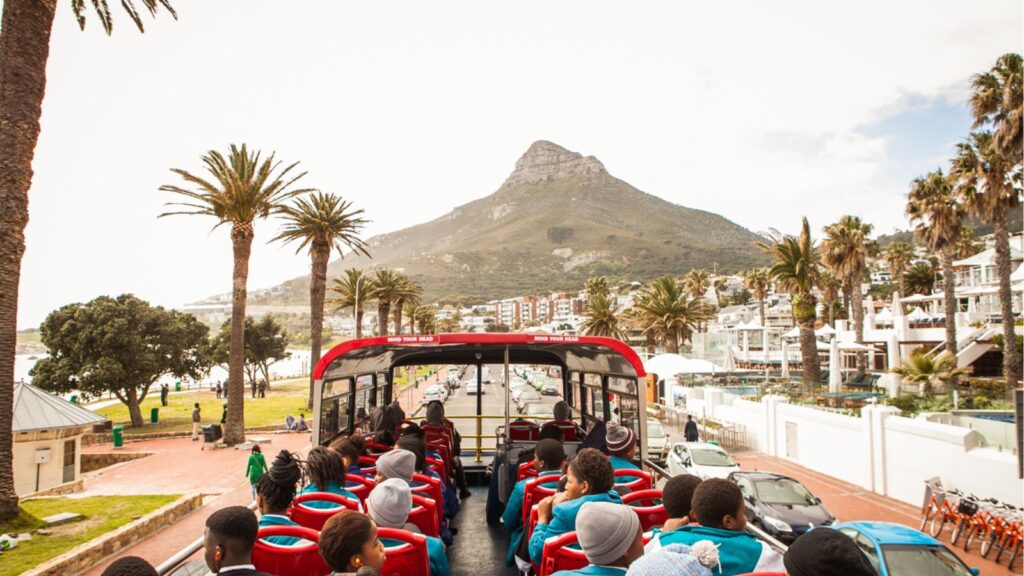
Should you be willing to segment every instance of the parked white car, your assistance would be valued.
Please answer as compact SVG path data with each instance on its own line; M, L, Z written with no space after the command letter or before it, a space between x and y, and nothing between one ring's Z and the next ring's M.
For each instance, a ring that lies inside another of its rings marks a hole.
M727 478L731 472L739 471L740 467L723 448L717 445L708 443L695 443L681 442L674 445L668 457L668 469L673 475L686 474L696 475L702 478Z
M647 449L648 457L659 462L663 462L668 455L669 443L668 437L659 421L655 419L648 419L647 424Z
M485 391L481 390L476 381L472 380L466 382L466 394L470 395L485 394Z
M436 401L444 402L447 397L447 393L443 386L434 385L425 390L421 403L421 404L425 405L432 401L438 400Z
M518 403L519 399L521 395L524 390L530 389L530 386L524 382L516 384L513 384L510 388L511 397L512 401Z

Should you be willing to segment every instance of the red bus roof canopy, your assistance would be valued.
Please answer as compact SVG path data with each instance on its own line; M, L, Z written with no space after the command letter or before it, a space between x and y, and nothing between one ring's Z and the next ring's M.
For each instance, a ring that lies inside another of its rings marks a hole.
M443 334L424 336L389 336L351 340L335 346L320 359L314 371L314 379L329 380L356 375L387 371L396 366L451 364L504 364L506 347L510 364L562 365L566 370L634 377L645 377L642 361L635 351L623 342L611 338L503 333L464 334Z

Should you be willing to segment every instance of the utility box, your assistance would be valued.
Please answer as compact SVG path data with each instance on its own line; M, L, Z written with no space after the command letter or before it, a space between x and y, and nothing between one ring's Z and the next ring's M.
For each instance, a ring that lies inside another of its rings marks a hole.
M42 448L40 449L36 449L34 453L34 463L38 464L42 464L49 463L51 459L51 448Z

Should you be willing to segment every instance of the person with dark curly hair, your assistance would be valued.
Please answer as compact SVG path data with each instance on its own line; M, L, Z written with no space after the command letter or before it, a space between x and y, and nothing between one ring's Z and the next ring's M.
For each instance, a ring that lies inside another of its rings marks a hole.
M545 540L576 529L576 517L581 506L587 502L611 502L621 504L621 496L613 490L614 478L612 467L607 458L596 449L588 448L579 451L568 467L566 475L567 479L565 491L542 499L538 505L538 522L534 529L529 542L529 555L533 562L540 564Z
M157 576L157 572L154 567L145 560L136 556L127 556L119 559L109 565L103 572L101 576Z
M342 436L334 439L329 443L329 447L340 455L346 464L346 473L365 477L366 475L359 466L359 462L360 452L358 447L353 443L349 437Z
M682 526L694 523L694 515L692 511L692 499L695 489L703 481L699 477L687 474L671 477L666 483L662 491L662 499L665 510L669 517L665 524L659 529L655 527L653 537L646 547L646 551L654 551L662 546L661 537Z
M340 495L360 502L355 494L344 488L345 484L346 462L338 452L323 446L316 446L310 450L306 462L306 477L309 482L299 493L303 494L313 492L326 492ZM325 509L339 507L333 502L315 500L306 502L302 504L311 508Z
M502 516L502 520L506 528L511 534L506 561L507 565L515 566L514 555L520 544L524 530L522 519L525 491L525 486L529 478L519 481L514 485ZM533 451L535 455L532 464L533 469L537 471L540 477L551 477L551 483L545 483L544 486L554 487L561 475L561 469L565 459L564 446L558 441L551 438L540 440Z
M260 513L259 526L299 526L287 516L287 511L295 497L297 488L302 479L302 471L299 460L288 451L282 450L275 458L267 472L256 482L256 502ZM264 539L269 543L286 546L294 545L302 542L300 538L288 536L271 536Z
M343 510L328 519L321 531L318 546L322 558L335 573L354 573L363 568L371 568L379 572L384 564L386 557L383 543L378 538L378 528L370 517L353 510Z
M687 525L662 534L659 539L661 545L678 544L692 545L700 540L709 540L718 546L722 575L743 574L751 572L786 572L781 555L750 533L744 530L747 524L744 498L738 486L729 480L721 479L708 479L701 482L692 493L692 511L700 525Z

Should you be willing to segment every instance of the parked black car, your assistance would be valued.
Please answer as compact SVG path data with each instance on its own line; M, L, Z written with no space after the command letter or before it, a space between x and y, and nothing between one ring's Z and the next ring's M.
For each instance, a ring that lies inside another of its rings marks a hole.
M728 478L739 486L745 498L747 520L777 539L788 544L812 527L833 525L837 520L821 505L821 500L813 495L801 484L796 480L783 475L761 472L732 472Z

